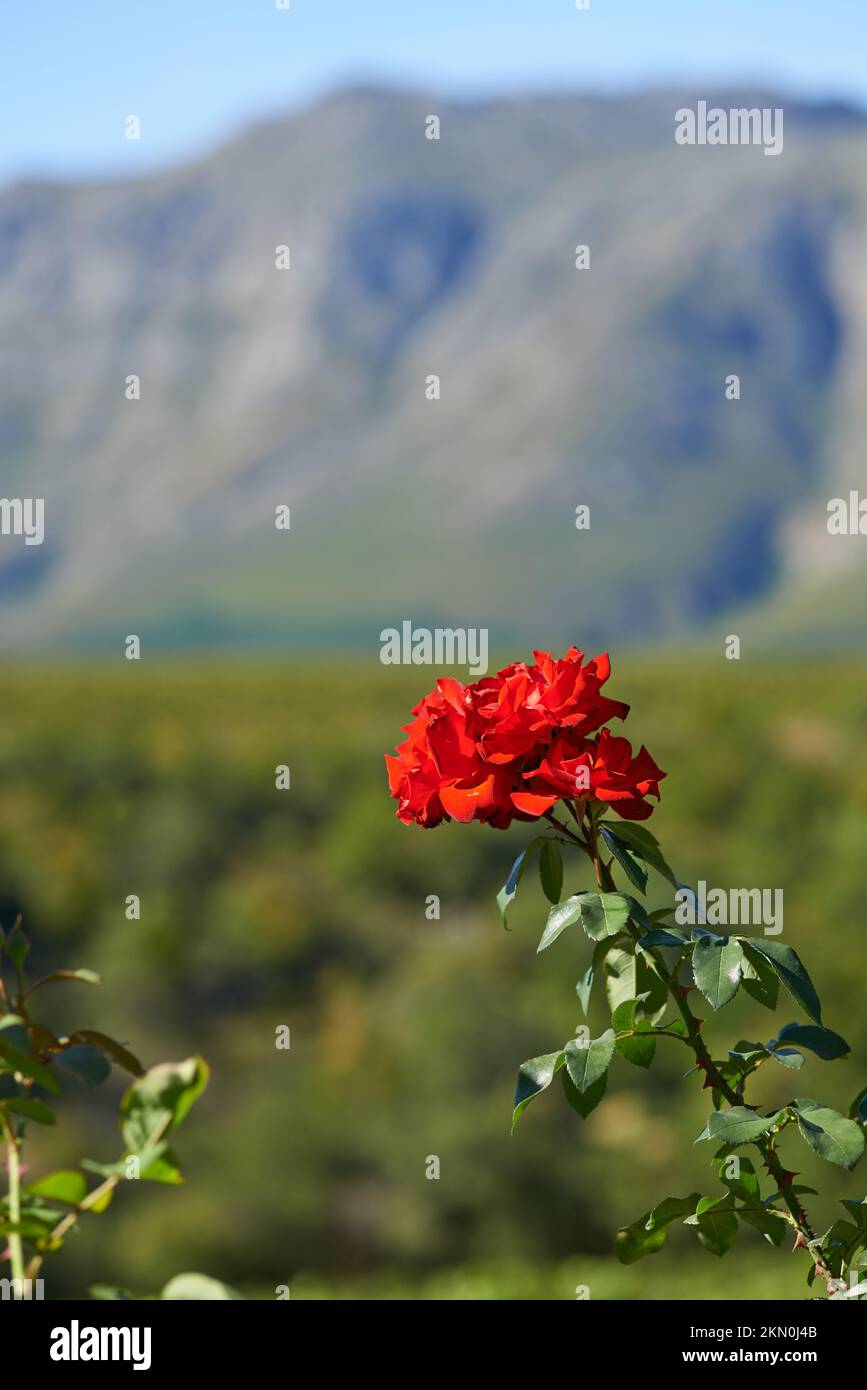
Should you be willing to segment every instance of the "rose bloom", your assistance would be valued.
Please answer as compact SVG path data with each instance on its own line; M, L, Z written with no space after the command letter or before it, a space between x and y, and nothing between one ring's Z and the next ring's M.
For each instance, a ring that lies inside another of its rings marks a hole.
M600 694L611 672L607 653L585 664L583 653L572 646L561 660L535 651L536 664L515 663L496 674L466 686L451 677L438 680L435 689L413 709L405 740L392 755L386 755L391 793L398 802L398 818L428 828L452 818L465 823L475 819L505 829L513 819L532 820L545 815L559 799L605 802L625 819L646 819L652 812L647 796L659 797L659 783L665 775L643 746L634 756L629 741L603 727L611 718L625 718L630 707Z

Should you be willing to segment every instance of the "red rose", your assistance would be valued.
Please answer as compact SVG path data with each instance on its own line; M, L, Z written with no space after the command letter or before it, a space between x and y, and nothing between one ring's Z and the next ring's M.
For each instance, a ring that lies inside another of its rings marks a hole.
M582 667L583 654L573 646L560 661L544 653L534 652L538 665L533 668L540 691L540 703L549 717L552 725L573 728L585 734L594 731L613 718L625 719L628 714L630 706L599 694L601 687L609 678L611 668L608 654L604 653Z
M537 769L523 773L531 800L517 793L512 798L519 809L528 810L531 804L539 807L537 814L544 814L557 799L594 800L607 803L625 819L637 820L649 818L653 808L643 799L650 794L659 800L659 783L666 775L655 763L643 745L634 757L628 739L614 736L604 727L595 739L581 739L566 731L557 735Z
M584 654L572 646L561 661L546 653L534 652L536 664L528 668L525 663L515 663L492 678L479 681L470 688L474 717L472 723L483 756L491 763L506 763L547 742L558 727L569 727L588 734L612 718L626 718L629 706L601 695L600 688L610 676L610 662L606 653L583 666Z
M484 820L505 828L514 814L509 799L512 777L484 762L467 730L467 707L464 688L459 681L447 678L438 681L436 689L413 709L414 720L405 728L409 738L396 750L396 756L386 755L391 791L399 803L397 815L406 823L416 822L426 827L436 826L442 819L453 817L459 821Z
M430 828L449 818L464 822L476 819L504 829L516 818L529 821L543 815L560 799L605 801L627 819L643 819L652 813L645 796L656 795L663 774L643 747L635 757L627 739L613 737L603 725L612 718L626 718L629 707L600 693L611 672L607 653L585 664L583 654L572 646L561 660L537 651L534 666L519 662L467 686L449 677L437 681L436 688L415 707L405 742L386 758L392 795L398 800L398 818Z

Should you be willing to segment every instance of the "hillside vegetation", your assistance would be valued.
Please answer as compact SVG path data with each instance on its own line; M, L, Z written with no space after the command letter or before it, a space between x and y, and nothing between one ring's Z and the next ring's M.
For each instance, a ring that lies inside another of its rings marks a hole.
M565 1296L588 1279L599 1297L683 1296L685 1270L702 1296L803 1297L802 1272L762 1243L718 1285L719 1265L676 1229L665 1251L638 1270L620 1270L610 1253L613 1231L664 1195L706 1182L708 1157L700 1146L685 1159L682 1135L700 1132L707 1104L692 1080L679 1084L682 1057L660 1052L649 1076L616 1065L606 1101L585 1125L552 1092L510 1137L510 1105L518 1063L558 1045L580 1021L568 973L583 974L590 946L575 933L541 958L534 955L545 909L541 892L528 881L505 934L492 901L526 832L444 826L428 833L398 825L387 795L383 759L430 673L336 661L314 665L109 665L7 669L0 678L0 919L22 911L37 947L36 967L95 965L111 989L82 991L76 1021L128 1039L144 1062L201 1051L213 1068L213 1082L186 1131L187 1190L132 1191L59 1256L53 1296L68 1295L94 1280L155 1289L180 1268L200 1268L262 1297L288 1281L301 1297L324 1288L374 1297L397 1287L429 1296ZM867 725L863 664L760 665L721 661L703 666L617 662L610 691L634 703L628 729L669 773L653 826L663 843L684 845L681 877L727 887L783 887L786 941L808 958L831 1026L845 1033L854 1048L849 1062L808 1061L796 1085L807 1096L820 1077L827 1102L844 1107L867 1078L864 903L867 892ZM95 1093L70 1104L70 1155L114 1153L112 1100ZM771 1017L741 995L706 1029L710 1040L770 1035ZM862 1195L866 1176L824 1167L818 1220L834 1220L834 1197ZM778 1068L758 1086L756 1100L787 1101L792 1080ZM42 1134L42 1160L61 1166L52 1134ZM291 766L291 791L274 789L275 765ZM291 1050L275 1050L275 1028L291 1027ZM141 896L141 920L126 920L127 895ZM441 920L426 920L427 895L441 897ZM810 1182L813 1158L800 1147L795 1164ZM427 1156L440 1157L441 1180L425 1179Z

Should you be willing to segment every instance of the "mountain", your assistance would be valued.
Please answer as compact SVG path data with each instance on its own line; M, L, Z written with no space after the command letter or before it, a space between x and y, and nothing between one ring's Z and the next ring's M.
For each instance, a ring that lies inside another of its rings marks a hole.
M616 98L556 95L456 103L428 94L353 88L293 117L258 126L204 160L153 177L84 184L17 183L0 191L0 446L3 496L45 498L45 542L0 536L0 642L5 650L114 649L133 631L150 647L378 647L379 628L401 622L489 626L492 642L601 643L723 631L736 613L772 647L778 631L799 642L798 613L811 608L813 630L864 580L861 539L828 536L826 503L863 480L867 330L867 120L843 105L792 103L772 93L658 91ZM710 107L783 107L786 145L777 158L754 146L690 147L674 143L675 112L704 98ZM855 601L838 637L844 643L863 623ZM291 530L275 529L275 507L291 507ZM729 375L741 377L740 400L725 399ZM590 268L575 269L577 246L590 246ZM431 114L440 117L440 140L424 138ZM579 505L590 506L589 530L575 529ZM277 247L289 246L290 269L276 269ZM129 376L140 378L140 399L126 399ZM426 398L430 376L440 377L441 399Z

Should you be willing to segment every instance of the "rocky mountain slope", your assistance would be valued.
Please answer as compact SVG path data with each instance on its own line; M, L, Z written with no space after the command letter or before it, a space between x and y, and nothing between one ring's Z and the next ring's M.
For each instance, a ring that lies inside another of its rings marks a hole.
M378 645L379 628L401 621L489 626L492 644L514 640L608 642L715 630L759 604L771 615L789 595L857 592L867 539L827 536L826 501L863 480L867 306L867 122L842 106L798 106L772 94L659 92L619 99L555 96L453 104L433 95L369 89L343 92L300 115L256 128L202 162L142 180L73 185L19 183L0 192L0 494L45 497L45 543L0 535L0 641L6 650L116 647L129 631L160 648ZM703 98L717 106L783 106L786 148L776 159L753 147L691 148L674 144L674 112ZM864 623L856 603L838 635L843 643ZM275 507L291 507L291 530L275 529ZM577 506L590 506L590 530L575 530ZM440 140L424 138L428 115L440 116ZM726 400L726 377L740 376L740 400ZM590 268L575 269L576 246L590 246ZM776 623L757 620L764 644L773 645ZM290 269L276 269L277 247L289 247ZM127 378L140 378L140 399L127 400ZM431 376L440 377L440 399L428 399ZM785 640L799 640L789 613Z

